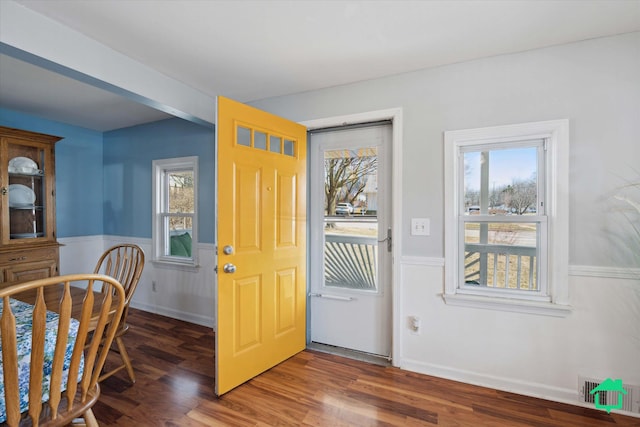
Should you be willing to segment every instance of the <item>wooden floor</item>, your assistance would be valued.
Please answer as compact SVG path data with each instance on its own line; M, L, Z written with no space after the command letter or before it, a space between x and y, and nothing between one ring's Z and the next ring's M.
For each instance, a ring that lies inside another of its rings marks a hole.
M436 378L317 352L305 351L218 399L213 393L214 373L214 339L212 331L207 328L132 309L129 316L131 328L124 338L136 371L137 381L135 385L130 384L124 371L102 382L102 395L93 410L101 426L164 426L179 427L199 426L370 426L432 426L640 426L640 418L608 414L604 411L552 402Z

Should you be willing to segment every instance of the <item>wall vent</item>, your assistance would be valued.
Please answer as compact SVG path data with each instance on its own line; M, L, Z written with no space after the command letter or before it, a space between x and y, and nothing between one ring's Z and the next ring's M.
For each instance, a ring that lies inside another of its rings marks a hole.
M628 393L623 396L623 406L618 410L640 414L640 386L635 385L623 384L623 389ZM600 385L605 380L583 377L579 377L579 394L581 403L595 404L595 395L590 393L594 389ZM600 392L600 405L615 405L618 403L619 393L615 392Z

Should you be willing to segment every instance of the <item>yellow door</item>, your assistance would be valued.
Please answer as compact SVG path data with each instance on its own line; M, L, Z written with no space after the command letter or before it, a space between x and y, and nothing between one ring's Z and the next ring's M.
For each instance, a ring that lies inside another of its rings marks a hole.
M306 185L306 129L301 125L222 97L218 97L217 114L218 176L218 274L216 356L216 394L220 395L256 376L304 349L306 344L306 285L305 281Z

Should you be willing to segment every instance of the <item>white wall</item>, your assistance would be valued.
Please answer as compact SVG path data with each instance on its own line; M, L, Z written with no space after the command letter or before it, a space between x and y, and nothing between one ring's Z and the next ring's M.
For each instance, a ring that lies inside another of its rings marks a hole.
M150 261L152 250L152 240L148 239L116 236L88 236L58 239L63 245L60 250L60 274L68 274L92 272L98 259L107 248L120 243L131 243L139 245L146 254L146 261L142 276L131 303L132 307L186 321L215 328L215 297L216 293L215 284L214 262L215 248L210 244L199 244L199 268L168 267ZM154 281L156 286L154 292L153 285Z
M399 327L400 354L394 354L395 362L406 369L558 400L577 401L578 375L597 378L621 378L625 384L640 384L640 273L637 256L614 236L631 237L631 229L612 198L627 182L640 179L640 32L468 62L327 89L258 101L252 105L297 121L302 121L396 107L403 108L402 247L396 257L400 280L395 286L400 308L393 318ZM443 189L443 131L567 118L570 122L570 303L574 309L568 317L560 318L449 306L442 301L444 256ZM408 235L411 217L431 218L431 236L423 238ZM411 314L422 317L422 333L416 336L408 333L406 318Z
M398 107L402 107L404 127L403 179L404 243L402 255L443 256L443 131L566 118L570 119L571 134L570 161L571 209L570 216L572 240L570 249L572 265L631 266L628 254L621 253L621 248L609 239L609 230L619 218L610 214L611 197L616 190L640 173L640 72L640 32L617 37L605 38L516 54L499 56L322 90L253 102L254 106L299 121ZM417 216L431 217L432 234L429 238L409 236L409 218Z
M443 269L427 260L414 258L400 263L402 281L399 285L401 289L401 307L400 320L412 315L421 315L423 328L419 337L403 329L401 340L400 366L405 369L520 393L571 402L577 400L578 376L597 378L621 378L625 384L640 384L640 282L632 279L606 279L595 277L570 276L570 294L573 313L565 318L503 312L445 305L439 295L442 291Z

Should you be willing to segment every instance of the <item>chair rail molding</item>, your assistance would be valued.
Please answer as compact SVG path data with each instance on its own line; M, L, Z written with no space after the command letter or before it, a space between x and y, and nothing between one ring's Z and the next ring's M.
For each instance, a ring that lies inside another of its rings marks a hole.
M620 267L584 266L586 265L569 265L569 275L572 276L595 277L622 279L635 279L640 280L640 268Z

